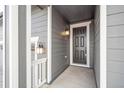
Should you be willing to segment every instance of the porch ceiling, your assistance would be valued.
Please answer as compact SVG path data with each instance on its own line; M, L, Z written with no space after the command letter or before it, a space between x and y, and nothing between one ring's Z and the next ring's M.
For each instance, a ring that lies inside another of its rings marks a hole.
M55 5L52 7L56 7L55 8L65 19L67 21L70 23L72 23L85 20L93 19L94 17L95 5Z

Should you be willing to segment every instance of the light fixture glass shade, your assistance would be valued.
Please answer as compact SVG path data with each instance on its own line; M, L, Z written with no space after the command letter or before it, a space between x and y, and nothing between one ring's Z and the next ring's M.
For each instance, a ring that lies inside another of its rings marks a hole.
M68 36L70 34L68 30L66 32L65 30L65 35Z
M42 48L38 47L37 49L36 47L36 53L39 54L43 54L44 50L44 48Z
M44 48L39 48L39 52L41 55L44 51Z
M39 47L37 47L35 52L37 53L35 54L40 54Z

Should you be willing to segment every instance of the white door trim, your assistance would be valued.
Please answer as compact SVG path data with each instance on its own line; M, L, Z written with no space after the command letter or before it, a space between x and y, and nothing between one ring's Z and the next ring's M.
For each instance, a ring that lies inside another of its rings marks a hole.
M48 6L48 57L47 70L47 83L50 83L52 79L52 67L51 69L52 63L52 6L50 6L52 5Z
M89 37L90 33L90 26L89 26L91 22L92 21L87 21L89 22L85 22L73 24L70 25L70 65L81 66L86 67L90 67L90 35ZM77 64L73 63L73 46L71 45L73 45L72 41L73 35L72 36L73 32L72 29L75 27L81 27L82 26L86 26L87 28L87 35L86 33L87 37L87 64L85 65Z

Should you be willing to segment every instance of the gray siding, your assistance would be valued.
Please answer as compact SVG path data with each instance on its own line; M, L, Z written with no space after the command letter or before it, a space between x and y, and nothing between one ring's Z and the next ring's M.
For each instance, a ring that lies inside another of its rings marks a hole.
M47 20L48 22L47 17L48 19L47 15L48 11L47 13L47 8L45 8L42 10L36 6L32 6L31 21L32 27L31 25L32 30L31 28L32 32L31 30L31 36L34 37L39 36L39 42L42 42L45 48L47 48ZM44 57L47 57L47 53L45 53L41 55L38 55L38 59L40 59ZM32 51L32 60L34 60L34 54Z
M5 27L6 25L5 30L5 36L6 34L5 39L6 37L5 46L6 44L5 48L5 52L6 50L5 55L5 67L6 65L5 69L6 67L5 76L5 87L8 88L9 88L9 6L6 6L5 9L5 14L6 12L5 18L6 16L5 21Z
M95 37L94 30L94 22L93 20L90 26L90 67L93 68L94 62L94 35Z
M44 47L47 48L47 30L48 26L47 28L48 20L48 14L47 7L42 10L38 7L36 6L32 6L31 15L31 36L34 37L38 36L39 38L39 42L42 42ZM43 53L45 54L38 55L38 59L42 59L41 58L47 57L47 53ZM32 62L34 60L35 54L32 50L31 54ZM33 74L33 70L32 72L32 82L34 78L33 77L34 77ZM33 86L33 81L32 83L32 88Z
M95 75L96 79L97 87L100 87L100 6L98 6L96 7L95 16L94 24L95 38L95 43L94 56L94 67Z
M52 13L52 79L55 79L60 73L64 71L64 70L69 64L69 60L64 58L66 57L64 56L67 56L67 51L69 48L69 43L68 43L69 41L68 40L70 39L66 40L64 39L66 38L60 35L63 30L64 32L64 28L66 24L66 23L63 19L61 15L56 11L54 7L53 6ZM68 57L69 59L69 56Z
M107 87L124 87L124 30L123 32L124 28L124 5L115 5L111 6L107 6Z
M2 79L3 75L3 50L1 49L2 45L0 45L0 88L2 88L3 84L3 77ZM0 22L0 41L4 40L3 39L3 22L1 18L0 19L1 19Z
M19 66L18 64L19 70L19 74L18 72L19 76L19 82L18 80L19 84L19 88L26 88L27 84L26 83L26 64L27 66L26 61L26 6L24 5L19 5L18 13L19 17L18 15L19 20L18 18L19 22L18 23L19 28L17 29L19 29L18 34L18 48L19 50L18 51L19 55L18 53L19 57L19 62L18 60L19 64L18 62Z
M3 75L3 52L0 48L0 88L2 88L3 84L3 77L2 79Z
M0 41L4 40L3 39L3 22L1 18L0 19L1 19L0 22Z

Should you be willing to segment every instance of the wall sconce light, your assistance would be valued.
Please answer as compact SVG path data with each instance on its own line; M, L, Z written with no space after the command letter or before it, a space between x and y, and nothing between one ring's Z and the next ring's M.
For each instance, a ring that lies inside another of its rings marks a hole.
M69 36L70 34L69 27L70 26L66 25L64 31L62 32L62 36Z
M44 49L43 44L39 43L37 49L36 47L36 51L34 51L38 54L43 54L45 51L45 47Z
M36 53L37 54L42 54L46 52L48 50L44 48L43 43L40 42L38 45L39 46L35 48L35 45L31 45L31 51Z
M65 36L69 36L69 34L70 34L68 29L66 29L65 32Z

